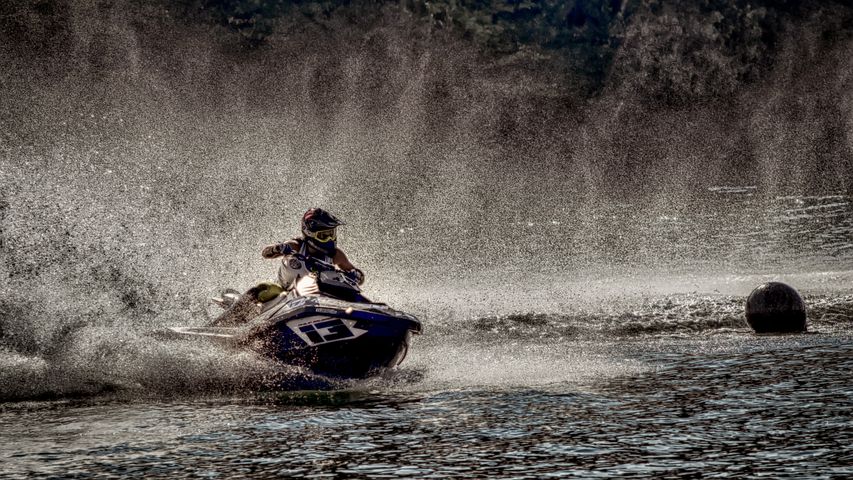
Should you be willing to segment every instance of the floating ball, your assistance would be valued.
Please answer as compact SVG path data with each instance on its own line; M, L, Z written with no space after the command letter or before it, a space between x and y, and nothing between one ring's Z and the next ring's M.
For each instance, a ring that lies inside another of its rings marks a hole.
M805 303L800 295L793 287L781 282L767 282L754 289L747 299L745 311L748 324L757 333L781 333L806 332L806 308Z

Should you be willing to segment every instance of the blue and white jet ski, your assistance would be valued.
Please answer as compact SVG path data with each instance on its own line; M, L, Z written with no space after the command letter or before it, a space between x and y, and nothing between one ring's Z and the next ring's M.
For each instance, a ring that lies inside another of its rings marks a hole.
M413 316L393 309L382 303L371 302L363 296L359 287L343 273L327 263L303 256L299 259L310 264L314 273L302 278L295 289L266 302L244 324L234 327L174 327L169 329L172 336L209 340L237 348L247 348L289 364L303 367L324 376L342 378L364 378L400 364L405 357L413 334L420 334L422 330L421 322ZM228 308L240 298L239 292L230 289L221 297L213 300L224 308ZM309 282L314 282L317 288L304 288ZM314 293L305 295L298 293L306 290Z

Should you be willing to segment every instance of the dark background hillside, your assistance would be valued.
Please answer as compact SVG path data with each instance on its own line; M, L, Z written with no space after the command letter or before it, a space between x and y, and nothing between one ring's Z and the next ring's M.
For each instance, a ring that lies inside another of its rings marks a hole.
M455 128L446 122L465 110L485 108L466 134L475 136L477 144L498 148L491 163L522 159L542 167L544 161L526 152L532 143L545 145L570 168L593 164L585 186L603 190L647 180L635 173L670 169L673 141L681 145L686 157L702 157L703 173L710 169L717 181L754 183L831 191L849 188L851 165L851 40L853 33L853 6L840 0L819 2L714 0L687 2L659 0L559 1L253 1L182 0L173 2L40 0L3 3L0 15L2 34L4 113L7 121L37 107L27 97L56 106L79 102L116 107L124 98L137 97L156 111L162 101L222 111L234 102L251 109L274 110L287 100L284 84L296 69L310 68L312 121L326 122L338 114L346 82L355 82L365 123L378 122L403 96L412 75L421 75L418 102L423 111L422 132L439 143ZM6 135L26 135L38 123L11 125ZM348 73L344 64L355 59L359 65ZM624 177L627 182L611 182L613 175Z

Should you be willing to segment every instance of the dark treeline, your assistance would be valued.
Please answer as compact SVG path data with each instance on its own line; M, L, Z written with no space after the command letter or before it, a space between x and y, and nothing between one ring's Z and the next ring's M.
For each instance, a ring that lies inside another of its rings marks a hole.
M234 42L246 49L262 48L277 36L294 36L307 28L330 29L342 23L367 28L388 18L382 12L391 9L415 17L432 35L449 33L476 45L486 57L508 60L521 68L545 64L550 72L561 72L568 91L576 95L596 95L609 86L615 86L638 76L644 80L636 84L650 105L679 107L701 101L725 99L744 85L759 81L778 61L778 54L799 25L813 29L819 44L811 46L819 54L853 38L853 4L844 0L807 1L787 0L706 0L687 2L676 0L545 0L541 1L455 0L357 0L335 1L291 0L161 0L157 2L134 0L140 26L154 16L181 16L189 23L217 25L232 34ZM37 49L56 44L70 31L69 0L30 0L4 3L0 12L0 24L7 42L22 42ZM109 16L114 4L112 0L92 2L96 11Z
M627 191L641 196L661 194L671 185L700 190L713 183L745 183L819 191L850 190L853 166L849 121L853 112L850 57L853 50L853 5L846 1L705 0L693 2L670 0L544 1L380 0L322 1L282 0L27 0L0 3L0 57L11 67L0 81L7 101L0 105L6 119L44 117L49 121L15 122L3 131L10 144L45 144L52 121L84 105L98 112L120 112L123 122L105 129L90 118L72 122L87 133L68 136L77 143L127 138L126 132L149 132L152 122L167 120L169 137L202 128L196 114L227 132L243 131L249 123L265 117L296 123L275 128L306 132L288 137L294 155L310 158L335 138L334 159L344 161L356 144L370 165L351 166L357 179L395 167L405 179L414 172L430 177L429 188L458 181L442 178L463 151L472 189L488 192L491 180L482 172L504 171L509 189L542 189L554 197L540 200L553 205L567 191L593 199L607 192L618 198ZM201 135L211 135L192 154L228 147L208 124ZM409 197L401 190L391 210ZM532 167L517 174L519 158Z
M376 17L376 12L389 4L396 5L427 23L433 31L448 30L480 47L484 53L495 58L512 57L519 63L546 61L552 70L565 72L566 79L574 80L586 95L601 92L609 78L639 75L647 79L640 87L651 105L677 106L728 96L743 84L757 81L773 66L792 25L811 22L821 43L817 50L830 50L853 35L853 5L843 0L814 1L784 0L704 0L693 2L658 0L547 0L541 1L455 0L351 1L335 2L325 1L181 0L183 10L189 17L212 21L237 32L249 47L258 47L276 32L283 19L302 19L320 24L338 14L355 23ZM617 50L624 44L641 47L614 72L613 66Z

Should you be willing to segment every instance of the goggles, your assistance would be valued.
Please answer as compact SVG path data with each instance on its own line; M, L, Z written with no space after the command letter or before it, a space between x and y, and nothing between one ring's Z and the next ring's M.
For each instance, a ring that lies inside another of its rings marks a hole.
M307 236L315 239L318 241L323 243L336 240L336 232L334 228L332 229L321 230L314 232L305 232Z

